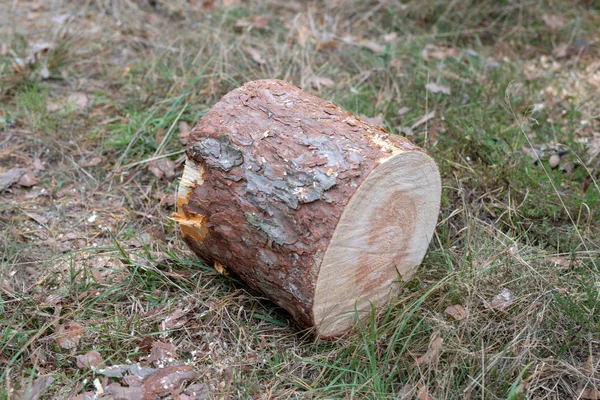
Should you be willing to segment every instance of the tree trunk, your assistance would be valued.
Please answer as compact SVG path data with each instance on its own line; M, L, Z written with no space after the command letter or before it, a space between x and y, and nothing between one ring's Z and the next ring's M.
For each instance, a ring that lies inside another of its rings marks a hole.
M175 217L188 244L201 258L219 262L240 277L251 287L261 292L288 311L303 326L314 327L316 334L325 337L339 336L352 327L357 311L360 318L368 315L372 304L380 304L398 292L398 282L410 279L423 258L433 233L439 211L441 184L436 164L425 152L404 138L367 123L336 106L283 81L263 80L248 83L224 96L200 121L190 135L187 150L188 157L178 193L178 211Z

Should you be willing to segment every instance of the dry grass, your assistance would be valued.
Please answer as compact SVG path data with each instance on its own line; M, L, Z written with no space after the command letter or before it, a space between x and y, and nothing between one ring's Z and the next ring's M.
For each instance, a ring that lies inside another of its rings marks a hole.
M0 195L1 289L0 398L14 397L40 375L55 378L46 398L71 398L94 390L94 378L105 387L110 381L91 369L77 367L76 356L95 348L108 366L146 359L151 341L172 342L180 359L192 364L212 398L476 398L541 399L592 398L600 387L600 305L599 234L600 70L598 49L600 14L594 2L564 1L426 1L244 2L107 0L39 2L17 1L0 3L0 63L0 172L16 167L32 168L39 182L31 188L15 185ZM185 248L170 217L177 179L158 179L147 169L152 159L170 159L181 173L179 122L195 123L223 94L248 80L269 77L289 80L356 113L382 117L387 127L426 148L439 163L445 187L437 232L419 273L394 303L374 312L370 323L337 342L316 342L305 332L299 332L285 313L246 289L243 284L202 264ZM79 343L69 350L61 346L62 328L75 321L84 329ZM415 364L434 338L443 338L437 359L429 363ZM514 298L506 309L493 305L492 299L506 288ZM465 317L457 321L443 311L452 304L465 308ZM428 82L450 86L450 96L424 90ZM549 158L554 149L561 153L559 168L550 169ZM433 110L436 116L421 124L414 124ZM36 52L41 42L52 44Z

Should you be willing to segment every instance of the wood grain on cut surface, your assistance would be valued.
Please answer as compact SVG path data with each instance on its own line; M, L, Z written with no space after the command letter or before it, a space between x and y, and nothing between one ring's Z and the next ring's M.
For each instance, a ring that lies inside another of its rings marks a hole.
M407 280L421 261L435 225L440 195L439 175L432 159L408 141L369 124L336 106L283 81L265 80L251 82L229 93L205 115L191 133L187 151L188 159L178 195L178 212L175 217L181 226L184 237L194 251L203 258L221 262L251 286L288 310L301 325L315 328L317 334L335 337L351 327L352 318L338 318L341 314L352 312L358 298L378 303L388 298L400 273Z

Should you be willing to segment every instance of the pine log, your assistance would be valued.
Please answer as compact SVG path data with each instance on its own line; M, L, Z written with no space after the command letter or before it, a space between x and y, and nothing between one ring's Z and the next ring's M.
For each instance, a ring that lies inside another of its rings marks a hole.
M248 284L288 311L302 326L314 328L316 334L323 337L337 337L349 330L357 319L367 317L373 305L379 305L398 293L401 282L411 279L424 256L435 227L440 206L441 182L436 163L424 151L407 140L368 123L334 105L283 81L263 80L250 82L224 96L200 121L190 134L187 147L187 159L178 194L176 219L189 246L203 259L222 264Z

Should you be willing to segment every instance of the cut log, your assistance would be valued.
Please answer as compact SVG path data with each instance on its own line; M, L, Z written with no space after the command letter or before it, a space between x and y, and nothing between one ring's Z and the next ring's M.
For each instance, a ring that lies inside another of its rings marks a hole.
M435 227L440 206L441 184L438 169L433 159L406 139L369 124L337 106L283 81L262 80L250 82L224 96L200 121L192 131L188 140L186 165L178 192L178 210L175 217L189 246L202 258L224 265L248 284L290 312L297 322L323 337L336 337L351 329L356 319L368 316L372 305L379 305L398 293L400 282L410 280L424 256Z

